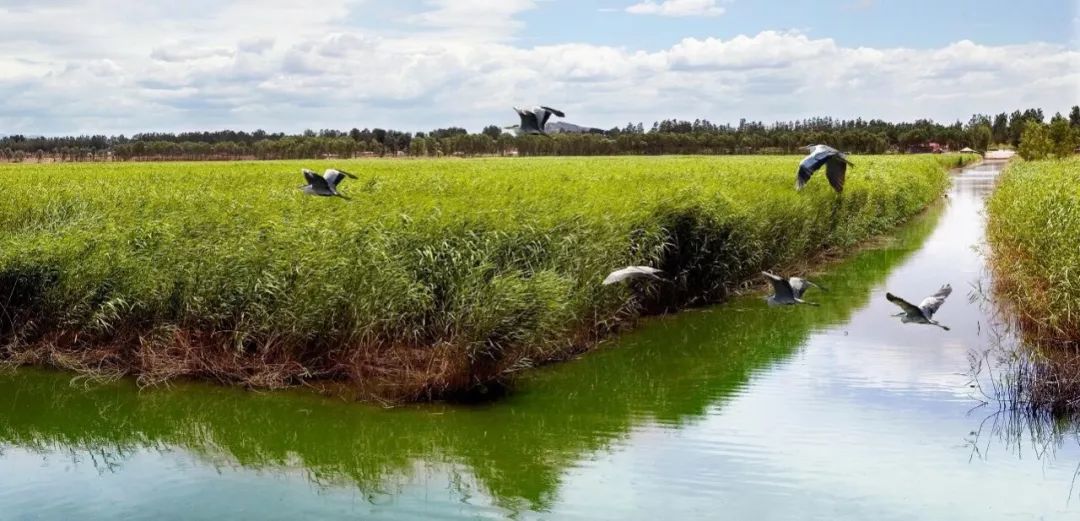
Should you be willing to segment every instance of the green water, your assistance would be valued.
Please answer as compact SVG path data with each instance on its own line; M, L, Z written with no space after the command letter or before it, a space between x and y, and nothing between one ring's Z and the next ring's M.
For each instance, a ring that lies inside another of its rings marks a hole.
M139 392L131 383L87 386L67 374L24 369L0 375L0 519L430 519L434 518L615 519L1076 519L1080 509L1072 481L1080 455L1076 443L1055 444L1053 456L1025 450L1027 444L984 433L987 412L976 408L968 385L969 353L987 346L985 310L967 298L967 288L984 280L983 261L973 248L982 238L981 206L998 168L984 165L959 174L949 198L884 243L828 270L819 280L831 291L807 296L821 307L769 308L755 295L719 307L660 318L578 360L534 372L507 398L481 406L423 406L385 410L301 393L255 393L195 384ZM883 294L886 289L917 300L947 281L957 290L936 317L954 330L899 324Z

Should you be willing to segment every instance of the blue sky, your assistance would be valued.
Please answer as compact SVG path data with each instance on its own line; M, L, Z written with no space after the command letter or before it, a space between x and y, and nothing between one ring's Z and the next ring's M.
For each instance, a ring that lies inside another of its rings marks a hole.
M586 2L570 0L552 0L521 17L530 26L544 29L529 32L523 40L537 45L569 41L641 47L652 50L660 49L686 37L728 37L776 29L799 30L816 37L829 37L846 46L933 48L966 38L987 45L1026 43L1034 40L1066 44L1073 32L1070 12L1075 12L1075 2L1067 0L1023 2L1000 0L950 0L946 1L852 0L756 0L716 2L725 9L723 15L712 17L644 17L623 12L628 2L613 0Z
M133 4L119 0L0 0L0 132L51 134L221 128L297 131L307 128L385 127L419 131L458 124L475 130L486 124L513 124L511 106L543 103L567 110L569 122L604 127L671 117L729 122L744 118L769 121L824 115L866 118L964 120L973 113L1037 106L1051 113L1080 102L1080 53L1077 48L1078 0L1050 0L1033 2L845 0L825 1L715 0L325 0L316 7L290 0L193 0L180 4L152 0Z

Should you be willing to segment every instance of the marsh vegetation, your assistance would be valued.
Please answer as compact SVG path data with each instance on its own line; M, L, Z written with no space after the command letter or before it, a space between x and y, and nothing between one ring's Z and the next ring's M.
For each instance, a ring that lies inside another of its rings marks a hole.
M641 314L721 301L755 273L824 250L846 248L908 220L941 195L948 183L946 169L976 156L861 156L841 198L821 182L798 194L791 188L794 164L789 157L552 159L334 163L361 176L343 188L352 201L307 198L298 190L300 166L321 166L297 162L2 165L7 197L0 204L1 337L6 360L138 376L145 384L188 376L270 388L314 381L344 382L370 396L416 399L437 397L499 381L520 369L573 355ZM599 283L614 266L649 264L675 276L672 285L605 287Z

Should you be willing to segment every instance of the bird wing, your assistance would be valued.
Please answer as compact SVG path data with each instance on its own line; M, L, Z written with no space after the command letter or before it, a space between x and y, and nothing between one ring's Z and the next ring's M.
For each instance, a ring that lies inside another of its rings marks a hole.
M898 306L907 314L917 316L922 315L922 310L905 300L890 293L886 293L887 300Z
M952 291L951 285L947 284L939 289L935 294L925 299L921 302L919 307L928 319L932 317L941 306Z
M522 131L528 133L537 133L541 131L541 127L537 116L535 113L528 111L521 111L521 124L520 126Z
M788 280L768 272L762 272L762 275L768 279L774 290L775 296L779 299L795 299L793 288Z
M317 173L311 170L307 169L301 169L302 174L307 182L312 185L318 181L315 180L323 180Z
M544 106L541 106L534 110L534 113L538 114L540 121L539 121L541 129L545 128L546 124L553 114L561 118L566 117L563 112L553 108Z
M660 270L647 266L632 266L627 268L629 270L640 275L656 279L660 279L659 274L664 273Z
M533 113L537 114L537 118L541 129L545 128L547 122L550 118L553 113L543 108L539 108Z
M828 160L831 154L836 153L825 150L819 150L824 146L820 145L802 160L797 170L796 189L801 190L811 178L814 172L821 168Z
M646 277L663 280L657 275L663 271L647 266L631 266L611 272L601 284L608 285L616 283L629 278Z
M826 176L830 184L837 193L841 193L844 187L847 167L849 163L840 154L829 156L826 162Z
M327 169L324 174L324 177L328 185L336 189L339 184L345 179L346 175L344 172L334 169ZM355 177L350 174L351 177Z
M797 277L793 277L789 279L789 283L792 288L795 298L801 298L810 286L818 287L815 284L805 279Z
M518 114L520 118L520 123L519 128L521 132L529 133L539 131L537 116L532 110L527 110L516 107L513 108Z
M610 273L602 282L603 285L610 285L621 281L628 277L629 275L626 269L620 269Z
M319 176L316 172L304 169L302 171L306 180L307 180L309 184L316 193L331 193L333 192L327 180L323 177Z
M541 106L540 108L549 112L561 118L565 118L565 113L557 109L545 106Z

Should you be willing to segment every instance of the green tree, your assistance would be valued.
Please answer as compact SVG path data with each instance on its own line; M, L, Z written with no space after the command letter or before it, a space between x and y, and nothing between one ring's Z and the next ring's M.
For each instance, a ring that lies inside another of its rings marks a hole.
M1046 125L1036 121L1028 121L1021 135L1018 153L1026 160L1036 160L1045 159L1053 150L1053 143L1050 138Z
M1008 114L1003 112L995 116L992 126L992 139L994 143L1004 143L1008 141L1009 135Z
M1054 155L1059 158L1063 158L1071 156L1076 146L1074 138L1074 133L1067 120L1058 113L1051 121L1049 128L1049 138L1052 142L1052 146Z
M1076 128L1080 127L1080 106L1073 106L1069 116L1070 126Z
M992 129L991 125L985 123L981 123L969 129L968 134L969 141L974 149L984 152L989 149L992 139Z

